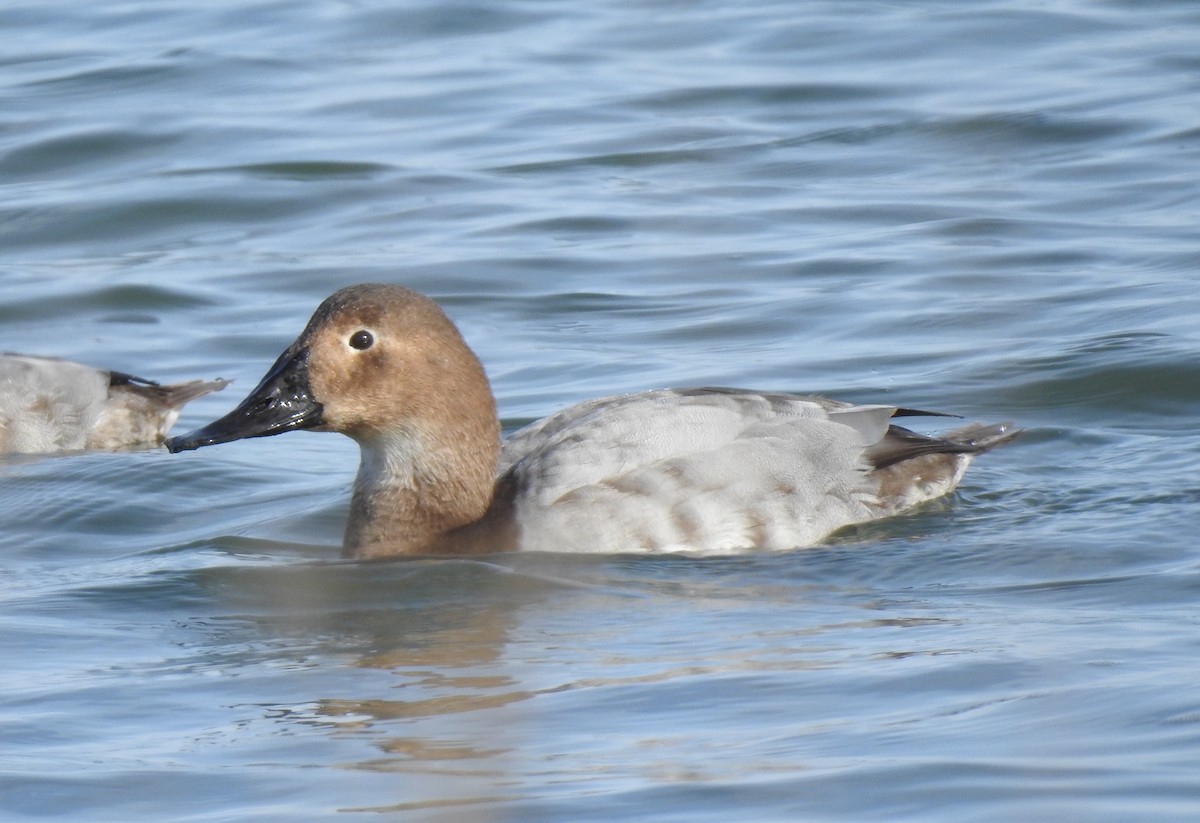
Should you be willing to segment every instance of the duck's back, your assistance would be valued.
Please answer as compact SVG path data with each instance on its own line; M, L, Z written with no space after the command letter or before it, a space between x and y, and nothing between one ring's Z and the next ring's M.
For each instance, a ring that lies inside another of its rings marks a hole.
M879 406L857 406L819 398L724 389L661 390L601 399L574 406L515 433L504 445L498 494L517 522L521 549L556 551L738 551L754 548L776 549L810 545L841 526L879 517L878 485L865 450L885 438L895 408Z
M89 433L103 413L108 397L109 377L107 372L69 361L49 358L5 354L0 356L0 453L40 453L83 448Z

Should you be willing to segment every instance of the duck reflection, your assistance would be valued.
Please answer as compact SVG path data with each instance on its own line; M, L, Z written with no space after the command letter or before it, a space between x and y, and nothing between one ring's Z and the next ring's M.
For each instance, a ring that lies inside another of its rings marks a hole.
M500 564L461 560L418 560L386 563L324 564L247 570L232 588L233 596L253 601L253 622L260 653L264 637L286 649L292 665L315 670L325 694L297 704L269 706L270 719L286 726L325 729L341 756L355 737L369 744L368 752L352 744L351 751L359 756L336 764L337 768L362 774L391 775L396 782L386 784L383 797L398 794L393 802L348 806L346 810L388 812L418 809L445 815L446 821L494 820L495 801L512 801L513 756L531 721L521 704L540 693L500 672L523 610L536 607L542 597L568 584L509 569ZM359 800L380 800L378 782ZM278 666L281 648L269 652Z

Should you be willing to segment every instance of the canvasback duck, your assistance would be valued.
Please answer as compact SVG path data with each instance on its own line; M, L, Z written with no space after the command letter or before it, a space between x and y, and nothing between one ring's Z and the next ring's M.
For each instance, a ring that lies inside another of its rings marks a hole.
M809 547L841 527L894 514L953 490L973 457L1016 436L1008 425L969 425L935 439L890 424L891 417L930 414L880 405L855 405L821 398L720 388L660 390L597 399L575 405L519 430L502 443L495 402L483 366L437 303L402 286L370 284L340 289L321 304L301 334L281 355L252 393L227 415L191 433L166 441L171 452L301 429L341 432L357 441L362 455L351 499L342 555L353 559L418 554L470 554L524 550L571 552L728 552Z
M230 382L222 379L165 385L117 371L105 370L58 358L0 353L0 454L40 454L88 449L109 450L161 444L185 403L222 388Z

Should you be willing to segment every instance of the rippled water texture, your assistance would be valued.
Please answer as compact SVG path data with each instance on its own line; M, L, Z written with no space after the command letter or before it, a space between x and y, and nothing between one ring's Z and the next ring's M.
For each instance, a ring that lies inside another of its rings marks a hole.
M1200 269L1200 12L1189 2L496 3L354 1L67 4L53 0L0 7L0 349L61 355L162 380L224 376L238 382L186 409L181 430L221 415L250 388L327 293L368 279L405 283L442 301L487 364L508 429L585 397L669 385L741 385L953 411L975 420L1015 420L1027 435L976 463L959 494L915 514L845 532L819 549L733 558L534 555L360 565L335 562L357 451L339 436L300 433L172 456L161 450L0 460L0 819L83 821L273 821L369 819L472 821L1192 821L1200 818L1198 455Z

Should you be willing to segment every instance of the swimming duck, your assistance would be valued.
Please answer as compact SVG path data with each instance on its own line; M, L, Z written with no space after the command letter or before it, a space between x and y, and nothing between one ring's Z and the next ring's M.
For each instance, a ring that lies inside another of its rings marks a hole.
M185 403L226 386L229 380L193 381L168 386L120 372L101 369L57 358L6 353L0 355L0 454L35 454L86 449L117 449L161 444Z
M682 551L721 552L808 547L842 527L898 513L954 489L973 457L1016 435L1008 425L971 424L936 439L890 424L893 417L928 413L881 405L856 405L822 398L721 388L659 390L597 399L574 405L518 431L501 443L496 406L483 366L441 308L429 298L401 286L370 284L340 289L322 303L298 338L284 351L251 394L226 416L166 444L171 452L302 429L341 432L358 442L361 454L342 551L350 559L419 554L470 554L522 550L573 552Z

